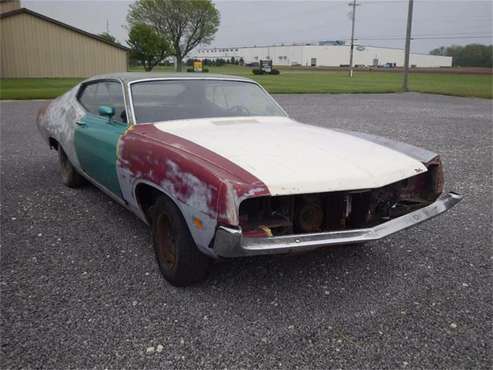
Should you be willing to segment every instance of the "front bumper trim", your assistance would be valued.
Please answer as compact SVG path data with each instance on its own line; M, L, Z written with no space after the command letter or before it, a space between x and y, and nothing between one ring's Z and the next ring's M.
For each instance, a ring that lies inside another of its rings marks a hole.
M370 228L336 231L320 233L292 235L262 238L244 238L240 229L221 226L217 230L213 247L216 254L221 257L236 257L271 254L279 254L291 252L312 250L324 246L362 243L381 239L399 231L406 229L437 216L451 208L461 201L463 196L454 192L450 192L440 196L436 201L428 206Z

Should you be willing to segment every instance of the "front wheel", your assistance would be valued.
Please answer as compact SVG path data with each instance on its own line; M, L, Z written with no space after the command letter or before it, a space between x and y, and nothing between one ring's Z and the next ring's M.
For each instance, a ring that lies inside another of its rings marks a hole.
M161 272L165 279L175 286L186 286L204 279L207 273L209 262L209 258L198 250L180 211L166 196L160 196L151 209L153 245Z

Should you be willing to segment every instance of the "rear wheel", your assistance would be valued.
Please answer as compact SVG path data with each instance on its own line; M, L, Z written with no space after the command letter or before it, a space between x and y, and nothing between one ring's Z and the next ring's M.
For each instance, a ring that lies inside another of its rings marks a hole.
M186 223L177 207L165 196L160 196L151 208L153 243L158 263L162 274L167 281L176 286L185 286L203 280L207 273L209 262L209 258L199 251L197 248Z
M84 180L80 174L76 170L68 158L62 147L59 144L58 149L58 154L61 174L63 183L67 186L71 188L78 188L83 184Z

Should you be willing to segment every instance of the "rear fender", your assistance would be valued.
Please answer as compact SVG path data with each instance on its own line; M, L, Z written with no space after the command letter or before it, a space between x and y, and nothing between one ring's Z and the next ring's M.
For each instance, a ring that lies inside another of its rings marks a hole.
M38 115L37 124L39 130L45 141L50 145L50 138L56 140L64 149L70 161L76 168L80 169L80 165L76 154L74 142L75 128L75 122L81 119L85 114L84 110L77 101L76 96L79 86L78 85L50 103L44 111L40 111Z

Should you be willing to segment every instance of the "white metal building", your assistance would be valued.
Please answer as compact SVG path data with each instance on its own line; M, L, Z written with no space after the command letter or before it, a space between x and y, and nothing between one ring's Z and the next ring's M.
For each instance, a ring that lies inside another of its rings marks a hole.
M209 59L214 60L219 58L228 59L234 58L236 59L243 58L245 63L251 63L271 59L274 65L292 66L292 65L338 67L342 65L349 65L350 46L346 44L336 45L336 43L322 42L318 44L275 45L271 46L226 48L210 48L198 49L189 56L195 59ZM399 67L404 65L404 50L400 49L387 48L357 45L354 50L354 64L368 66L382 66L388 63L393 64ZM418 67L452 67L452 57L411 53L410 58L410 65Z

